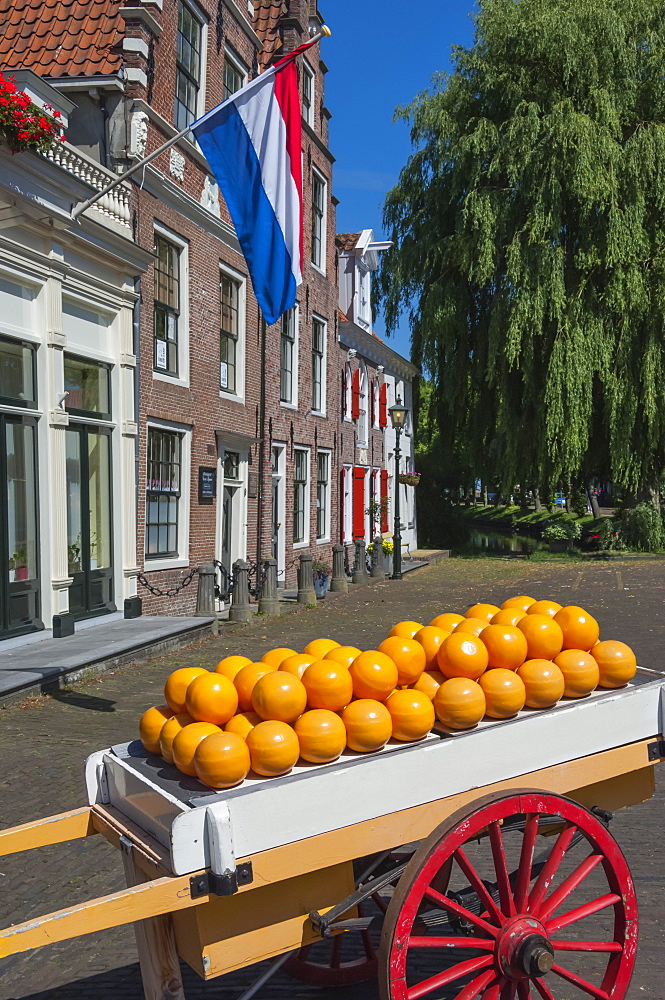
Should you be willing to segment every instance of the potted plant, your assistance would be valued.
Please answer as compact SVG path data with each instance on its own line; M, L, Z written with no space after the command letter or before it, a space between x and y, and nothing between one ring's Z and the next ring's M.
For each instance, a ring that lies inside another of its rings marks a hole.
M326 563L314 560L312 563L313 577L313 583L315 592L318 599L324 599L330 585L330 580L332 573L331 567Z
M51 108L50 113L32 102L26 93L18 90L12 78L7 79L0 71L0 139L5 141L13 153L29 150L45 153L52 149L60 140L64 141L59 112Z
M400 483L405 485L416 486L419 484L421 478L421 474L417 472L404 472L399 474L398 478Z
M393 564L393 557L394 545L392 539L384 538L381 543L381 547L383 556L383 566L385 574L389 576L392 572ZM370 542L367 547L367 552L371 554L374 548L374 542Z
M10 582L14 579L18 581L23 581L28 579L27 552L25 548L21 547L9 558ZM12 577L12 570L14 575Z

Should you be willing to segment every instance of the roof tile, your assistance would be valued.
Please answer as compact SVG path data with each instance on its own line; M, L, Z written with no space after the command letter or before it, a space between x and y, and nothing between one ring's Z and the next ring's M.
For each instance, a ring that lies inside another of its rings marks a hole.
M288 5L287 0L253 0L254 8L254 18L253 23L254 29L263 43L263 47L259 55L259 63L262 69L266 67L282 47L282 40L279 28L280 18L288 12Z
M123 63L119 44L124 34L124 24L118 13L124 0L37 0L0 0L0 20L4 29L0 39L0 66L6 70L28 68L43 76L76 76L109 75L118 71Z
M338 249L344 251L354 250L362 233L357 233L345 233L337 234L335 238L335 242Z

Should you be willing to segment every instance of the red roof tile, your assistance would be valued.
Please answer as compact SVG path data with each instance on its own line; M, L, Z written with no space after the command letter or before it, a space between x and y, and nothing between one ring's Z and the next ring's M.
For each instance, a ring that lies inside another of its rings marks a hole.
M282 47L282 40L279 28L279 22L282 16L288 13L288 5L287 0L253 0L254 8L254 14L253 27L263 44L263 48L259 55L259 63L262 69L268 65L273 57Z
M345 251L354 250L362 233L357 233L347 233L337 234L335 238L335 243L339 250Z
M122 64L121 44L124 32L124 23L118 13L124 0L16 0L0 0L0 22L3 26L3 32L0 36L0 66L4 69L28 68L46 77L108 75L118 72Z

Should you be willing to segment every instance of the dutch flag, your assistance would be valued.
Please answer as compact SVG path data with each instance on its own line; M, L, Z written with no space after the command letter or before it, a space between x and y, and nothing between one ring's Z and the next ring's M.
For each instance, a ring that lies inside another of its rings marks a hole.
M301 283L302 237L302 198L301 119L295 57L315 43L313 39L299 47L190 126L205 156L226 200L251 277L256 297L268 324L275 323L283 313L295 304L297 286Z

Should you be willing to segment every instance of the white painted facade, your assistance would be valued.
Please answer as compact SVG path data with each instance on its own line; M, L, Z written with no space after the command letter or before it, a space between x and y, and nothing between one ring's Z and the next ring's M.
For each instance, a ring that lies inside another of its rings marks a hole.
M151 258L132 243L126 190L72 224L71 209L115 176L66 143L48 158L28 151L14 156L0 145L0 469L6 478L0 500L0 639L52 626L53 615L72 615L78 619L123 609L124 599L136 595L136 361L133 322L135 282ZM63 99L53 90L49 102L57 108Z
M388 386L388 407L393 406L398 396L409 411L405 428L400 435L400 468L401 472L418 471L415 465L415 448L413 418L413 388L412 381L402 375L402 377L386 368L383 375ZM400 519L403 550L410 552L417 548L416 487L397 483L400 499ZM389 419L384 435L385 455L385 468L389 471L388 492L390 499L390 513L389 522L392 527L394 520L395 474L395 456L396 434Z

